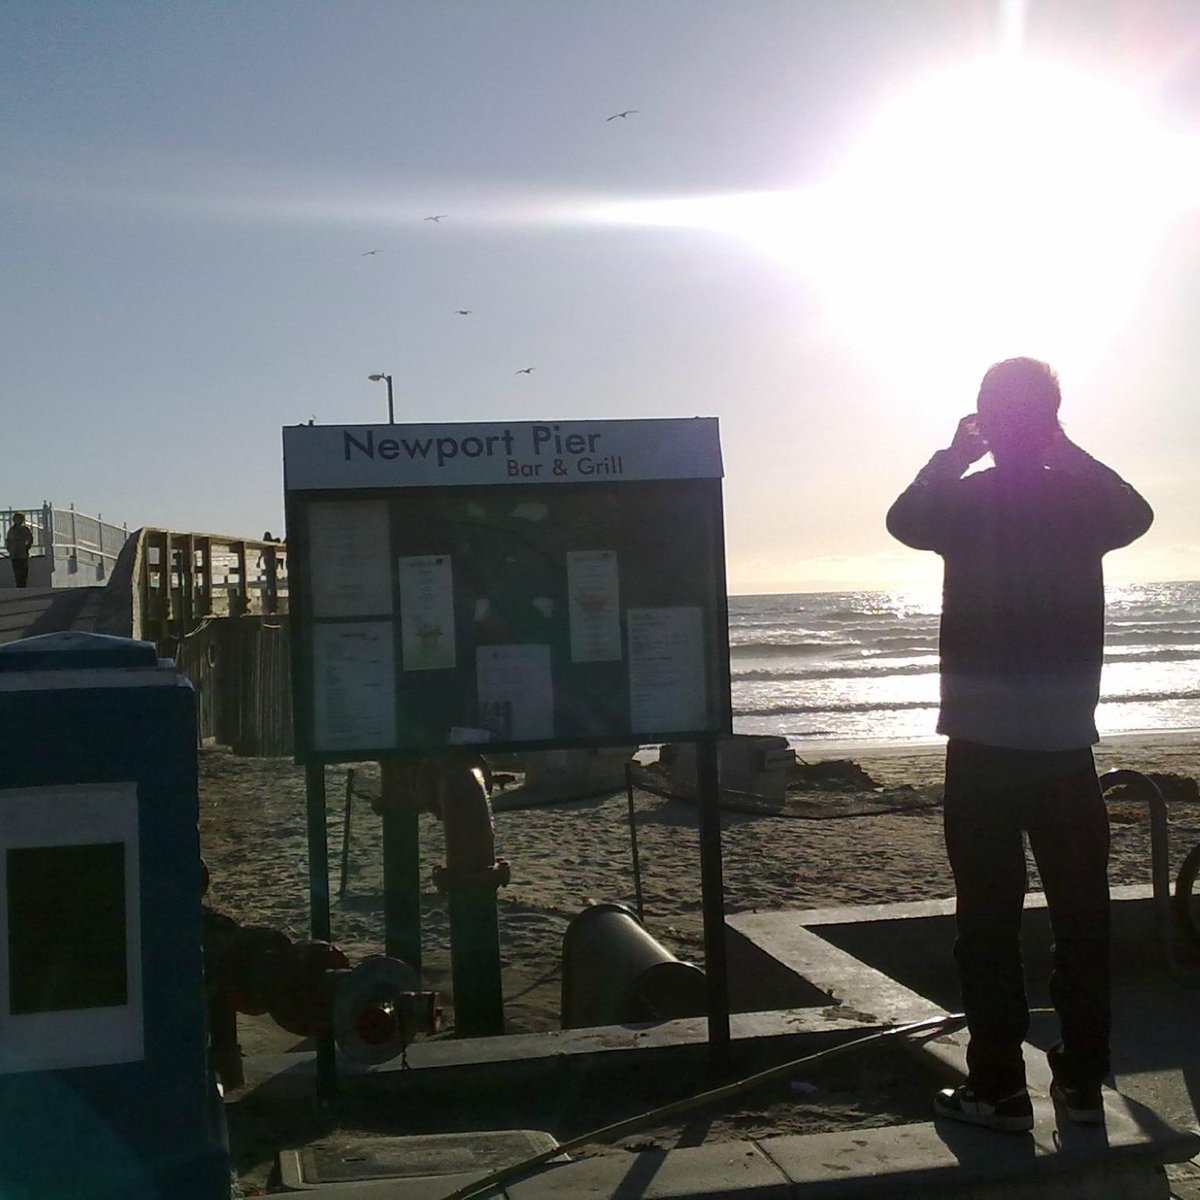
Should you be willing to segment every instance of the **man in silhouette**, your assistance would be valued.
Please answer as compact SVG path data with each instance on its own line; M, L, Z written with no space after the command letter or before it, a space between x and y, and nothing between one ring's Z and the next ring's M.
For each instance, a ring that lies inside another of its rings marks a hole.
M11 524L6 536L5 546L10 558L16 588L25 588L27 584L30 555L33 539L32 533L28 526L23 512L13 512L11 520Z
M1034 1125L1021 1048L1029 1023L1019 937L1027 877L1023 835L1027 835L1047 900L1055 940L1050 992L1060 1020L1061 1040L1049 1053L1054 1100L1074 1122L1103 1121L1102 1082L1109 1072L1110 1013L1108 823L1092 755L1103 648L1103 554L1141 537L1154 519L1148 503L1121 478L1068 440L1058 422L1059 384L1050 366L1020 357L992 365L982 380L975 414L962 418L949 448L938 451L887 513L887 529L906 545L939 553L944 559L939 732L948 736L944 807L945 839L958 895L955 953L969 1033L967 1083L938 1093L934 1111L947 1118L1018 1132ZM966 475L968 468L990 450L995 467Z

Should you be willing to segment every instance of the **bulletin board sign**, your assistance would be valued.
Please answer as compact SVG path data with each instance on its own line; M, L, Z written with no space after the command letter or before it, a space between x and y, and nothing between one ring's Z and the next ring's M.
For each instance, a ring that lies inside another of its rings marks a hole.
M468 745L498 751L629 744L729 733L731 717L719 434L715 418L648 420L288 427L283 430L296 757L303 763L434 753Z

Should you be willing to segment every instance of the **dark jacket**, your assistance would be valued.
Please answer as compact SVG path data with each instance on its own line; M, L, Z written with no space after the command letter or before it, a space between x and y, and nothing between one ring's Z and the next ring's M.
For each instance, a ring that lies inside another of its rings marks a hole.
M5 542L6 550L12 559L28 559L33 540L32 530L26 525L12 525L7 532Z
M949 451L940 451L892 506L887 518L888 531L905 544L941 554L945 564L941 634L941 708L937 731L949 736L1001 747L1037 750L1073 749L1093 744L1098 737L1094 721L1103 656L1104 606L1102 555L1133 541L1150 527L1154 514L1144 499L1114 472L1066 441L1047 466L993 468L960 478L962 466Z

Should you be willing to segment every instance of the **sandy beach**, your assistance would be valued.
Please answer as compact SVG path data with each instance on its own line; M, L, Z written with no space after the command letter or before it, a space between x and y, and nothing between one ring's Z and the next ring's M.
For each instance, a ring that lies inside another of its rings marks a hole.
M942 749L927 745L838 749L867 771L883 790L869 793L810 793L785 817L723 812L723 873L727 912L908 901L950 896L954 890L942 843L939 797ZM507 1031L532 1032L560 1027L561 940L571 918L592 902L635 903L626 795L621 791L583 800L495 813L497 855L511 862L512 882L497 893ZM237 758L223 748L205 747L200 755L201 843L212 881L208 903L244 923L271 925L298 940L308 936L304 773L289 760ZM676 956L700 963L703 954L696 810L687 802L638 791L635 806L646 925ZM328 832L333 889L332 936L353 961L383 950L380 820L363 796L378 792L378 764L355 764L355 793L346 897L336 899L347 766L327 768ZM442 826L433 815L421 814L420 831L425 986L442 990L450 1031L453 1017L446 901L432 884L432 869L443 862ZM1200 741L1194 732L1116 738L1097 747L1098 766L1200 777ZM1150 882L1149 826L1144 804L1112 804L1112 884ZM1200 806L1181 798L1170 801L1171 880L1188 849L1200 842ZM250 1053L261 1036L277 1047L297 1039L261 1033L261 1023L243 1023L243 1043ZM875 815L861 810L894 799L900 810Z

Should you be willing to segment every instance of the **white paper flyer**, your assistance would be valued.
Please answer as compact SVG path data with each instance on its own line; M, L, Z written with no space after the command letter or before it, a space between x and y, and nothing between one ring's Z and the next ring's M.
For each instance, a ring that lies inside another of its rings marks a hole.
M701 609L697 607L628 609L627 616L631 726L634 733L663 733L703 730L706 726L707 714Z
M318 624L313 626L313 704L315 749L320 751L389 747L395 744L395 707L393 634L390 622L356 622L335 624Z
M392 611L387 507L383 501L356 501L315 502L308 506L309 577L311 582L312 617L390 616Z
M598 550L594 551L572 551L567 553L568 604L571 660L575 662L619 661L622 657L620 622L618 558L614 551Z
M450 555L428 555L403 557L398 560L398 578L403 669L407 671L454 668L456 661L452 567Z

